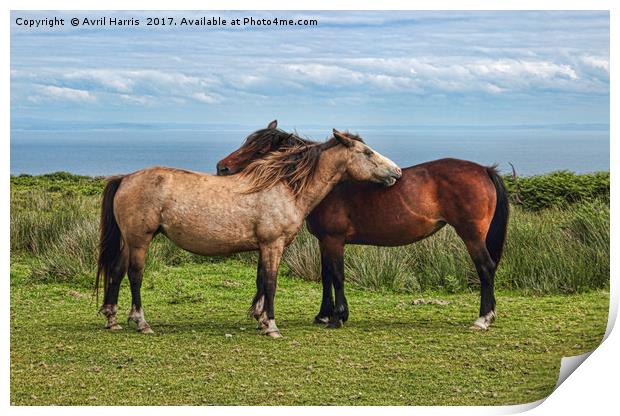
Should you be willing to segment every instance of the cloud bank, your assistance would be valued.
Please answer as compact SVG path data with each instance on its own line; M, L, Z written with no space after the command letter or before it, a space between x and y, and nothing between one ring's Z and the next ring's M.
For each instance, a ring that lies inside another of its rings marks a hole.
M605 12L340 12L305 13L289 12L156 12L148 16L199 17L206 14L230 18L247 15L262 17L317 18L318 27L262 28L130 28L118 31L107 28L62 28L34 30L12 25L11 50L12 113L14 118L58 118L103 121L157 121L253 123L276 117L295 123L361 122L372 124L445 123L470 121L495 124L521 122L609 122L609 15ZM54 15L69 18L76 13L12 13L13 22L17 16L39 18ZM145 20L145 14L134 12L105 14ZM76 15L97 17L96 12Z

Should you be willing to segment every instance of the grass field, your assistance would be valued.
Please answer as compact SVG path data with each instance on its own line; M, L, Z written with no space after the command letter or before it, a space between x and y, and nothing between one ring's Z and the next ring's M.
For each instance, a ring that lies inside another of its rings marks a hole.
M150 247L142 294L147 319L156 333L148 337L125 325L123 331L111 332L103 329L105 319L97 313L98 305L91 295L96 261L98 210L102 179L60 174L11 177L11 402L16 405L116 405L212 404L463 405L519 404L541 399L551 392L557 380L561 358L590 351L600 343L606 327L609 298L609 173L575 177L565 174L536 177L520 183L524 205L512 208L505 255L496 276L498 321L485 333L470 330L479 308L478 281L461 241L448 227L428 239L410 246L394 248L350 246L346 254L347 293L352 317L342 329L330 330L311 324L321 300L316 240L305 230L287 250L280 272L276 300L276 318L284 338L277 340L258 335L246 313L255 289L256 256L252 253L213 259L192 255L177 248L160 235ZM128 281L121 288L119 321L130 308Z
M555 174L529 178L523 197L529 205L512 206L505 251L496 276L496 288L504 290L517 290L537 295L581 292L596 289L607 289L609 281L609 174L602 173L587 175L565 175ZM26 253L37 258L30 277L40 282L65 282L90 287L96 261L97 232L102 179L58 173L40 176L11 177L11 253ZM411 245L391 248L366 246L347 246L345 260L348 285L372 290L389 288L395 291L413 293L431 290L446 290L456 293L478 286L477 274L461 240L449 225L432 237ZM317 240L303 229L293 245L287 249L283 260L295 276L312 282L320 279L320 256ZM186 253L161 236L150 245L147 271L166 265L209 262L214 260ZM256 256L251 253L238 255L250 264L256 264ZM549 203L555 201L551 206L541 209L527 208ZM581 193L572 192L575 187L581 187Z
M147 275L143 292L146 315L156 333L151 336L139 334L125 325L123 331L111 332L103 329L104 322L90 293L67 284L37 284L28 282L28 260L19 258L13 263L11 295L11 403L18 405L69 405L90 404L161 405L165 404L306 405L332 404L345 405L481 405L526 403L542 398L551 392L557 379L561 357L580 354L597 347L605 331L609 293L600 290L577 295L527 296L514 292L498 292L498 320L487 333L467 329L477 315L478 297L477 293L412 295L391 292L348 290L352 317L342 330L328 330L311 323L320 299L320 286L296 278L280 278L276 302L276 318L285 338L273 340L255 333L254 322L245 316L254 288L254 268L238 261L166 267ZM122 311L129 309L129 287L124 281L119 304ZM449 301L446 305L412 303L419 298Z

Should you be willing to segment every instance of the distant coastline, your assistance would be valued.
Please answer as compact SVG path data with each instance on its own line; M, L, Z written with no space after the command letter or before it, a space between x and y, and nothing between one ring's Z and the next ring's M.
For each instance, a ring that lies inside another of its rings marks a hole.
M503 172L510 172L512 163L521 175L542 174L560 170L567 170L582 173L609 170L609 131L607 125L565 125L555 125L498 127L486 126L465 126L401 128L397 126L389 128L354 126L309 127L283 126L285 130L295 131L302 136L320 141L328 138L331 127L348 128L364 137L368 143L403 167L446 157L465 159L488 165L497 163ZM39 130L29 129L11 131L11 174L40 174L61 171L94 176L131 172L151 165L163 165L213 173L216 162L240 146L247 135L261 126L209 125L209 129L199 129L194 125L186 125L187 129L157 128L113 128L108 124L105 128L81 130L76 128Z
M233 131L250 132L263 126L259 124L205 123L146 122L109 122L99 123L95 122L59 121L43 119L12 119L11 124L11 132L24 131L89 131L112 130L158 130L181 131ZM501 124L433 124L427 123L419 124L365 124L355 123L351 125L344 123L338 125L303 123L288 124L286 120L279 120L280 125L284 130L301 129L330 131L332 127L369 130L400 131L424 131L428 130L443 131L468 130L536 130L587 131L610 131L610 123L563 123ZM265 124L270 121L265 119Z

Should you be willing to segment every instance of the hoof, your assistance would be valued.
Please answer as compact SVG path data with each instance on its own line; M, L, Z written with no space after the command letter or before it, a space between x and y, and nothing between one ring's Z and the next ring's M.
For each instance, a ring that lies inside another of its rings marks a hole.
M484 323L474 322L474 324L468 329L479 331L486 331L489 327L490 326Z
M339 319L335 321L329 320L325 328L332 329L337 329L342 327L343 325L343 321L340 319Z
M495 312L493 311L492 311L483 316L480 316L473 324L470 328L470 329L475 330L486 331L495 320L496 316Z
M329 321L329 317L327 316L323 316L317 315L314 319L313 323L316 324L327 324Z
M266 336L273 338L282 338L282 336L279 331L275 331L273 332L269 332L264 335L268 335Z
M259 330L263 332L264 333L268 332L269 329L272 324L268 317L266 312L262 312L258 320L257 326L257 330ZM273 323L273 330L277 330L277 327L275 327L275 323Z
M122 327L118 324L114 324L110 326L105 328L113 331L118 330L122 330Z
M271 319L266 322L265 321L261 321L261 323L266 324L262 329L261 332L263 334L273 338L277 338L281 337L279 330L276 325L274 319Z
M139 331L140 333L145 334L152 334L155 332L149 327L147 327L140 330Z

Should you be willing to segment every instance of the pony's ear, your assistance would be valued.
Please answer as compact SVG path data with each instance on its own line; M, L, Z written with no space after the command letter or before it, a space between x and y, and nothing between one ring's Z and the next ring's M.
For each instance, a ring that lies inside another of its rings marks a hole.
M334 138L340 143L346 147L351 147L354 145L353 141L344 134L340 132L334 128L333 131Z
M267 129L273 129L277 128L277 120L272 120L274 121L271 121L267 127Z

